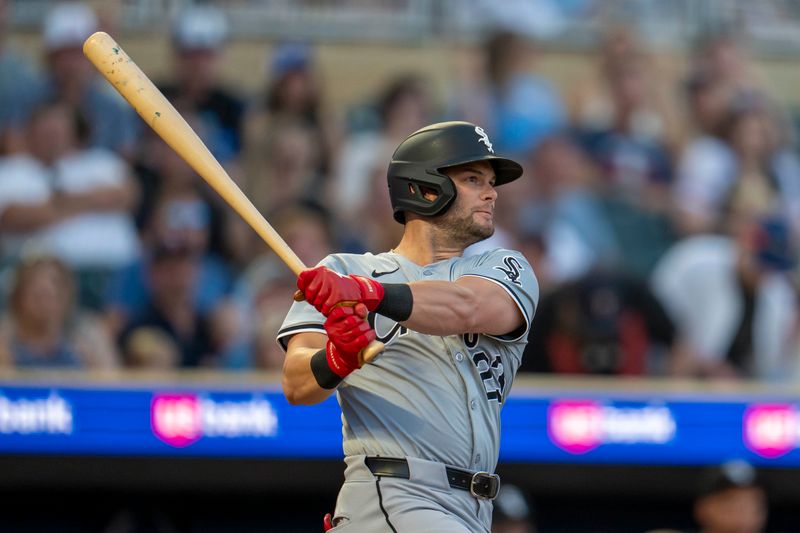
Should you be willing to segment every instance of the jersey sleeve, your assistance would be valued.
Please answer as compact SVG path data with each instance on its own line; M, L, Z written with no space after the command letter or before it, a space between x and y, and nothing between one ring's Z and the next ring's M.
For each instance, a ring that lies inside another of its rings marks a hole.
M500 286L511 296L523 315L525 322L521 327L507 334L498 336L486 335L504 342L516 342L526 337L538 304L539 294L538 282L532 267L525 257L519 252L505 249L497 249L477 256L463 270L458 277L469 276L484 278Z
M284 351L287 349L289 339L295 334L305 332L315 332L325 334L324 326L325 316L319 312L311 305L304 301L299 302L294 302L290 308L277 334L277 341ZM321 261L317 266L325 266L339 273L346 274L345 269L345 264L335 255L330 255Z

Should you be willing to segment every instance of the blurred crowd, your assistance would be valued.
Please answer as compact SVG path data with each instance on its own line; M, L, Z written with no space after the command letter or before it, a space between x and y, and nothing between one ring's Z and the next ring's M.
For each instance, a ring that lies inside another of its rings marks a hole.
M221 82L220 68L230 36L223 14L205 5L179 12L170 26L171 78L154 80L252 201L308 266L332 252L385 252L397 243L403 228L392 220L385 174L394 146L419 127L440 120L468 120L484 126L497 150L522 160L526 177L500 189L494 237L468 250L468 254L498 246L521 250L535 266L542 293L521 371L533 372L779 380L800 379L800 324L797 259L800 230L800 159L794 117L770 92L736 33L719 29L702 34L675 75L628 29L610 27L593 51L592 66L574 86L559 86L541 72L541 44L524 35L498 29L472 51L473 69L465 69L440 96L423 75L400 73L369 99L347 110L326 109L326 89L312 43L273 43L268 61L268 77L256 94L243 94ZM55 4L42 24L42 61L28 58L11 44L8 0L0 3L0 367L145 368L206 367L230 369L279 369L283 355L273 338L292 300L294 276L258 238L95 72L80 50L84 39L102 26L94 12L82 3Z

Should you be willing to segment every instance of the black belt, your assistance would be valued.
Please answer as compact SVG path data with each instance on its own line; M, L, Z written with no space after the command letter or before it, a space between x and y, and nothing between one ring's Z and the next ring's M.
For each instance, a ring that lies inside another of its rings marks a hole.
M467 491L476 498L493 500L497 496L500 485L500 479L498 475L482 471L474 472L451 467L445 467L449 484L453 488ZM405 458L365 457L365 464L372 473L377 476L393 477L410 479L410 468Z

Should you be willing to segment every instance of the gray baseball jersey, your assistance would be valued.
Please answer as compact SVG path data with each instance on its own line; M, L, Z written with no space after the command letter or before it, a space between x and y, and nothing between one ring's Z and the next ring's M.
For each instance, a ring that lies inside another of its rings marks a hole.
M417 333L381 315L370 314L369 320L386 349L374 361L348 376L336 391L342 411L343 445L345 456L412 457L467 469L494 472L499 452L500 411L520 363L528 332L539 297L538 283L529 262L519 252L498 249L477 256L452 258L421 267L395 252L362 255L338 254L329 256L320 263L340 273L367 276L389 284L426 280L454 281L463 276L477 276L497 284L509 294L524 316L524 326L503 336L475 334L440 336ZM324 317L305 301L292 306L278 334L278 340L285 349L289 337L300 332L323 332Z
M490 531L492 506L489 500L476 500L467 491L449 490L443 464L475 471L495 472L500 441L500 411L521 362L529 328L539 297L539 287L530 265L520 253L508 250L496 250L472 257L456 257L422 267L393 252L358 255L338 254L327 257L320 263L342 274L358 274L390 283L430 280L453 281L463 276L477 276L498 284L510 295L526 319L523 326L503 336L472 334L440 336L417 333L383 316L370 314L369 321L386 348L374 361L349 375L336 391L342 411L342 430L346 459L345 482L337 500L333 531L378 531L461 532ZM290 336L305 331L324 332L324 317L305 301L293 304L277 336L284 349ZM364 456L406 457L411 471L410 480L376 477L365 467Z

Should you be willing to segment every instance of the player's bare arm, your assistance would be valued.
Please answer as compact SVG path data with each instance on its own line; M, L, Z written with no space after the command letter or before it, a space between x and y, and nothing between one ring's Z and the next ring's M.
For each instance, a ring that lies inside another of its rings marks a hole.
M326 334L307 332L296 334L289 342L283 373L283 388L288 401L293 404L314 404L322 401L332 394L341 381L363 365L362 351L375 339L375 333L366 321L367 309L362 303L354 306L339 306L329 312L324 325Z
M287 350L282 371L282 385L285 397L290 404L297 405L310 405L322 402L330 396L336 389L323 389L315 380L310 365L311 358L318 352L326 346L327 336L320 333L307 332L294 335L288 342Z
M478 277L464 276L454 282L440 281L418 281L409 284L413 300L411 315L403 324L410 329L423 333L437 335L448 335L466 333L481 333L493 335L504 335L516 330L524 325L525 319L522 312L506 290L496 283Z
M525 319L520 309L506 290L499 284L480 277L464 276L455 281L417 281L406 284L382 284L375 280L361 276L343 276L323 266L301 272L298 284L309 302L322 313L326 315L343 302L359 302L365 304L367 309L391 318L420 333L443 335L467 333L481 333L493 335L504 335L516 330L524 324Z

